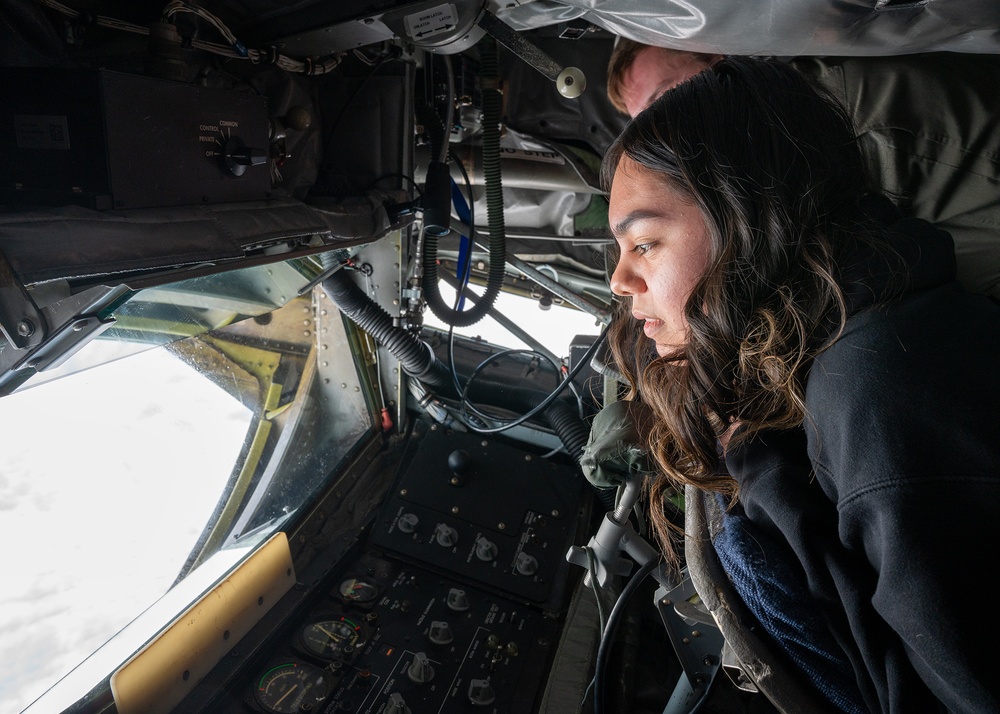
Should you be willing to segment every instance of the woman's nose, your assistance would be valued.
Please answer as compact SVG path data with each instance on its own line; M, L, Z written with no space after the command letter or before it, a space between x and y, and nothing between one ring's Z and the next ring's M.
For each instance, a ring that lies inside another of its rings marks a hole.
M610 288L614 294L625 297L632 296L645 290L645 284L641 278L630 268L627 257L623 257L618 263L610 279Z

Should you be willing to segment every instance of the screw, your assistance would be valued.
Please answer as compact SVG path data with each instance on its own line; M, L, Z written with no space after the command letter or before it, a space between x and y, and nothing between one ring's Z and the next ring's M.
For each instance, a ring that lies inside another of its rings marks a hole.
M23 319L17 323L17 327L16 327L18 335L22 337L28 337L35 333L35 326L29 319Z

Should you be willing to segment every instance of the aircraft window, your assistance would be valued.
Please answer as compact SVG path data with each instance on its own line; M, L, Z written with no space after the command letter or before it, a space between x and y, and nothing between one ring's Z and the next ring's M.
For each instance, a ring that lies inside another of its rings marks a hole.
M308 259L191 280L141 291L115 310L116 323L61 366L0 400L0 422L5 425L5 447L0 465L0 536L7 545L0 556L0 570L13 576L0 579L0 652L12 662L2 687L20 711L76 667L57 688L74 702L123 661L118 642L144 641L157 633L155 629L136 638L129 623L218 552L239 550L285 526L322 488L363 439L373 433L372 398L350 349L354 335L321 289L299 291L320 273L319 265Z
M152 350L2 398L0 408L5 437L0 480L0 539L5 543L0 560L5 577L0 578L0 628L4 633L0 653L9 664L4 679L5 700L18 712L170 589L210 518L240 452L253 416L249 408L167 350ZM115 354L114 343L94 342L92 348L110 347Z
M550 304L547 314L541 309L539 300L501 291L494 304L495 310L526 332L535 340L557 357L566 357L569 353L570 341L577 335L599 335L601 328L594 316L562 304ZM456 333L471 337L477 336L490 343L511 348L535 349L537 345L529 344L512 333L492 317L488 315L471 327L456 329ZM429 310L424 315L425 324L446 331L450 328ZM455 290L443 282L440 287L441 296L449 306L455 302ZM553 316L552 311L558 311L558 318Z

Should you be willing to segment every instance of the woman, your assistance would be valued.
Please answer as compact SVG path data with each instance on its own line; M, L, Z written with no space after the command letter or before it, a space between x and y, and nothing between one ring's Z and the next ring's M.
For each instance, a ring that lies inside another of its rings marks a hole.
M610 286L628 304L610 333L612 350L634 398L642 400L656 416L644 437L661 473L649 486L650 502L658 505L673 487L688 483L723 495L760 536L764 561L790 564L779 572L802 596L796 607L825 625L829 644L821 653L848 675L833 698L845 711L1000 711L1000 685L991 668L1000 628L986 608L1000 597L992 569L1000 508L1000 310L989 299L965 294L954 281L955 259L950 237L922 221L901 218L888 200L868 192L864 164L845 113L780 62L730 57L665 94L631 123L605 156L604 181L610 188L610 222L620 253ZM671 557L669 524L659 506L650 508L661 544ZM771 632L785 647L796 633ZM753 583L741 590L746 601L756 589Z

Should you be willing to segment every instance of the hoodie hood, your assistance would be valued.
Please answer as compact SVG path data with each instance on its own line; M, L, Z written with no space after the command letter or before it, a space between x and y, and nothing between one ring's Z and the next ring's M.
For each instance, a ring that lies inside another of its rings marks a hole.
M903 217L890 200L880 195L868 195L861 201L862 226L861 235L868 234L875 240L853 239L838 262L840 266L839 283L845 295L848 316L878 303L945 284L956 279L956 261L954 243L950 234L921 219Z

